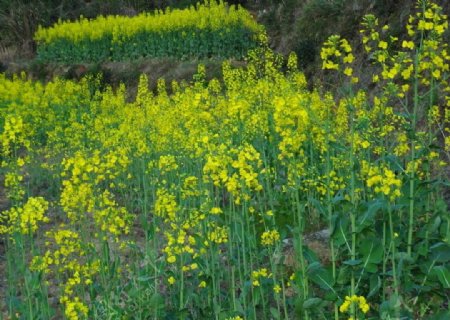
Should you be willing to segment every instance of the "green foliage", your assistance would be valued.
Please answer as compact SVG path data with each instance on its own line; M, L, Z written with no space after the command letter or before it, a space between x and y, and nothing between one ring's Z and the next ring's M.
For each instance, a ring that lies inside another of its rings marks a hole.
M201 31L197 29L185 30L181 32L167 32L163 34L155 33L141 33L125 42L112 45L112 38L105 37L97 41L86 40L76 44L66 40L60 40L47 44L40 45L37 50L38 60L50 62L77 63L112 61L120 61L133 60L142 57L150 57L154 58L173 57L181 59L217 57L233 57L240 58L244 56L249 49L253 48L257 45L252 33L244 28L234 28L231 32L222 33L207 31Z

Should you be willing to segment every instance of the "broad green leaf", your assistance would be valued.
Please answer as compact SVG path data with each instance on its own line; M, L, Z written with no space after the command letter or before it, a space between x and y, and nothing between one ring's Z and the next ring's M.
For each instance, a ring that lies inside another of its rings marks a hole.
M140 282L146 282L150 280L152 278L149 276L140 276L136 279Z
M357 232L359 232L365 228L369 226L373 226L374 222L377 212L385 206L385 205L384 201L378 200L378 199L368 204L367 210L361 215L359 217L357 223Z
M432 223L428 223L427 228L427 229L429 233L433 233L437 230L438 230L442 222L442 220L440 216L436 216L433 220Z
M333 279L331 271L323 268L318 269L320 270L316 270L309 275L310 280L318 285L323 289L326 290L330 290L334 292L335 292L334 287L333 289L334 283L334 279Z
M446 262L450 261L450 247L447 243L440 242L430 247L431 254L431 258L437 262Z
M306 269L307 274L313 274L315 272L320 271L318 270L322 269L322 264L321 266L320 262L316 261L317 262L314 262L309 265L308 264L307 271Z
M150 299L149 303L152 308L155 309L160 309L164 308L165 304L165 301L162 295L158 293L154 293Z
M380 240L376 238L372 237L370 237L363 240L358 247L360 253L363 255L362 260L364 261L364 265L368 263L381 263L383 258L383 248Z
M362 262L362 260L360 259L357 259L353 260L347 260L343 262L343 264L351 266L356 266L361 264Z
M443 310L439 311L435 314L428 317L427 320L446 320L450 319L450 310Z
M274 319L280 319L281 317L281 316L280 312L276 309L272 307L270 309L271 315L272 315Z
M435 266L432 271L438 278L444 288L449 289L450 289L450 271L448 267L447 268L443 266Z
M343 285L344 285L348 283L351 276L351 269L349 266L343 265L338 269L337 280L336 280L338 284Z
M368 263L368 264L364 266L364 270L370 273L376 273L378 270L378 265L373 263Z
M303 308L306 309L314 308L318 307L323 300L319 298L310 298L303 302Z
M379 275L375 274L373 274L370 278L370 290L367 296L367 298L369 298L377 294L379 291L381 287L381 279Z

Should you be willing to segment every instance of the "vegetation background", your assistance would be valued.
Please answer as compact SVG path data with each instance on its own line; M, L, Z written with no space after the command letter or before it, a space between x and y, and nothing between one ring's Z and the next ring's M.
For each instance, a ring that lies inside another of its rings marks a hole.
M59 20L75 20L81 15L88 18L107 14L135 15L141 12L167 8L183 8L197 4L196 0L49 0L26 1L22 0L0 0L0 72L5 71L11 73L25 71L33 77L42 80L49 80L56 75L68 78L78 78L87 73L103 73L105 81L111 84L126 83L136 88L138 76L143 73L149 75L155 87L157 78L164 77L167 81L176 80L191 79L196 70L196 62L180 62L169 59L153 61L134 61L126 63L106 63L79 66L44 65L33 60L36 49L33 35L39 25L47 27ZM328 77L326 82L320 63L320 47L331 34L338 34L347 39L353 47L356 59L364 55L360 41L359 26L365 14L371 13L378 17L382 25L387 23L391 26L390 33L402 39L404 35L404 26L416 3L412 0L391 1L387 0L231 0L227 3L241 5L251 12L258 21L266 27L272 49L286 56L293 51L297 54L300 66L310 83L333 83L334 79ZM369 63L361 65L355 72L361 78L360 86L370 88L371 84ZM209 77L217 77L221 69L221 61L202 61L206 65ZM444 9L444 14L450 15L450 0L444 0L439 3ZM450 31L444 37L450 42Z

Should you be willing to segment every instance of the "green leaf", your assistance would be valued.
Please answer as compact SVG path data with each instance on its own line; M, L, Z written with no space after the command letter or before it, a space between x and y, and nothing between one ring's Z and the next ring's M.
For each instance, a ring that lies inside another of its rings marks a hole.
M369 264L365 265L364 270L370 273L376 273L378 270L378 265L373 263L367 263Z
M447 268L443 266L436 266L432 268L432 273L436 275L443 286L444 288L449 289L450 287L450 270Z
M440 216L436 216L433 220L433 223L429 223L427 226L428 231L429 233L433 233L437 230L438 230L442 222L442 220Z
M327 291L324 296L323 299L327 301L334 301L334 302L338 299L338 295L335 293L331 291Z
M236 309L239 313L244 314L244 309L240 301L241 300L236 300Z
M426 319L428 320L446 320L450 319L450 310L443 310L441 311L440 311L434 315L431 316Z
M381 304L380 309L380 313L381 319L390 319L397 318L396 316L400 310L401 305L401 301L397 294L393 294L392 295L388 301L385 301Z
M294 306L295 312L297 316L300 316L303 312L303 305L304 299L300 296L299 296L295 299Z
M428 248L426 243L424 242L419 243L416 247L416 252L421 256L427 256L428 252Z
M380 240L374 237L371 237L364 239L359 246L359 251L363 256L362 260L364 260L364 264L370 263L374 263L376 264L381 262L383 258L383 248Z
M347 231L349 222L349 218L343 215L332 219L333 221L331 233L330 237L332 237L336 246L341 246L345 244L349 250L350 246L349 242L350 240L347 235Z
M149 302L150 306L154 309L163 309L165 306L165 301L162 295L158 293L154 293L150 299Z
M333 289L334 284L334 280L331 271L323 268L318 269L320 270L316 270L309 275L310 280L319 285L322 289L326 290L330 290L334 292L335 292L334 287Z
M320 305L323 300L319 298L310 298L303 302L303 308L306 309L314 308Z
M303 249L303 254L305 259L311 264L319 261L319 258L318 258L316 253L308 247L306 245Z
M270 311L274 319L280 319L281 317L280 312L276 309L272 307L271 306Z
M182 309L177 311L176 314L179 319L184 319L188 318L189 314L189 309L185 308Z
M441 242L434 245L430 248L431 254L431 258L437 262L446 262L450 261L450 246L445 243Z
M306 269L307 274L313 274L313 273L318 271L322 268L322 264L321 266L320 262L316 261L317 262L314 262L309 265L308 264L307 271Z
M219 314L221 311L221 307L219 303L217 303L217 300L214 296L213 300L213 304L214 312L215 314Z
M146 282L150 280L152 278L149 276L140 276L136 279L140 282Z
M357 232L359 232L364 229L364 228L369 226L373 226L373 225L377 212L385 206L385 205L384 201L379 200L375 200L375 201L370 202L366 211L359 217L357 225Z
M361 264L362 262L362 260L360 259L356 259L352 260L347 260L343 262L343 264L351 266L356 266Z
M340 267L338 273L336 282L341 285L344 285L348 283L351 276L351 268L348 266L342 265L344 266Z
M314 208L318 210L323 217L325 217L327 216L327 212L322 204L322 202L315 199L311 197L310 199L309 197L309 201L313 206Z
M375 295L379 292L379 290L381 287L381 279L378 274L373 274L370 278L370 290L367 296L367 298L369 298Z

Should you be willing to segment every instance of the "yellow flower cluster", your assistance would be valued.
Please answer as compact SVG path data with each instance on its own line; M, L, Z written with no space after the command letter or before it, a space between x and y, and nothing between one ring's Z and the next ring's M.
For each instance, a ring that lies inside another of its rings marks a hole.
M273 290L275 294L279 294L282 290L281 286L278 284L276 284L273 288Z
M435 3L428 1L424 1L425 8L421 8L419 4L418 7L423 10L416 13L416 17L412 16L410 17L408 26L407 27L408 33L411 37L415 34L415 30L422 31L430 31L436 33L439 37L445 32L448 27L448 17L442 13L442 8ZM417 28L414 27L414 22L417 22Z
M280 240L280 235L278 231L274 229L274 230L265 231L261 236L261 244L264 245L268 246L272 245L276 243Z
M34 234L38 229L38 222L49 222L49 218L44 215L48 209L48 203L43 197L30 197L22 207L14 207L9 210L0 213L0 234L13 234L15 231L23 234Z
M228 242L228 231L226 227L216 226L218 225L211 224L209 227L210 231L207 238L208 240L217 244L226 243Z
M355 295L351 296L346 296L344 301L339 308L340 313L347 313L349 309L352 304L354 304L358 306L361 311L365 314L370 310L370 307L366 300L364 296L360 296Z
M181 194L182 199L186 199L190 197L193 197L200 196L202 192L199 187L199 178L195 176L189 176L184 179L182 189L181 191L182 195ZM221 212L216 212L216 214L220 213Z
M366 185L370 188L374 188L374 192L383 194L387 197L392 201L401 196L401 191L400 191L402 184L401 180L397 178L396 174L391 170L384 166L370 166L367 162L363 161L361 170L362 174L367 176Z
M74 157L63 159L62 164L64 170L60 175L66 178L63 182L63 187L60 200L60 204L65 211L69 219L73 221L85 221L89 213L92 213L95 223L99 226L99 231L111 234L117 242L119 235L128 233L131 220L131 216L126 209L117 205L111 192L107 190L99 191L98 185L110 181L109 187L114 189L115 185L112 181L119 175L123 173L129 162L126 150L120 147L116 152L109 152L103 155L96 151L90 157L79 152L76 153ZM97 193L101 193L101 197L96 197Z
M402 41L401 46L404 50L395 55L391 55L388 49L392 46L397 45L398 38L392 36L388 39L382 41L378 26L378 20L372 15L365 16L361 32L363 35L363 41L366 51L371 53L374 58L382 67L381 75L384 80L391 81L396 81L399 88L398 96L402 98L411 89L410 81L416 71L420 81L423 85L430 85L430 79L440 82L447 87L446 80L442 78L443 74L449 71L449 65L450 57L448 53L448 44L443 40L443 35L448 28L448 20L446 15L442 14L442 8L431 2L424 1L422 10L414 16L410 16L406 27L409 38ZM420 42L419 62L417 66L414 64L417 45ZM380 81L380 77L376 73L374 76L374 82ZM382 30L387 31L389 26L384 26Z
M296 282L294 282L296 278L296 274L294 273L292 273L289 278L289 282L288 280L287 285L289 287L294 286L292 285Z
M174 156L172 155L167 155L165 156L160 156L158 163L158 168L162 174L178 169L178 165Z
M353 83L357 83L359 80L358 78L353 76L353 69L351 66L355 58L352 52L352 48L346 39L342 39L339 35L331 35L324 44L321 51L321 58L323 61L322 69L327 70L340 70L342 65L343 70L341 70L344 75L350 78Z
M19 170L10 170L12 171L5 173L5 178L4 185L6 189L6 194L9 199L13 201L20 202L25 194L25 192L24 188L22 184L24 178L21 174L17 172Z
M220 144L215 153L206 156L206 162L203 169L205 183L211 181L217 186L225 186L227 191L232 195L236 204L240 204L242 200L248 201L250 198L249 193L252 191L261 191L263 188L258 179L258 173L261 169L262 165L259 152L253 146L246 144L241 147L229 149L225 144Z
M252 271L251 277L252 279L252 285L255 287L257 287L261 285L260 280L262 278L268 278L272 276L272 275L266 268L262 268L257 270Z
M177 228L176 225L173 225L173 230L164 232L167 239L167 244L163 250L167 257L166 261L170 264L174 264L177 260L177 256L184 254L188 254L196 257L198 255L196 252L195 246L197 242L193 236L187 234L186 230Z
M302 96L297 94L290 97L283 98L281 97L274 99L275 112L274 117L277 125L276 129L282 138L282 139L279 145L280 152L279 159L289 159L302 154L302 145L307 139L306 131L310 122L307 110L301 107L304 100L309 98L308 95ZM287 115L286 112L290 112Z
M86 257L87 253L85 249L78 233L69 229L65 225L61 225L56 231L50 231L46 233L47 240L45 245L49 248L43 256L35 256L32 261L31 266L31 270L40 271L51 281L60 288L61 294L60 299L60 303L64 305L66 317L71 320L83 319L87 316L88 310L87 306L78 295L81 290L93 283L93 277L100 271L100 264L99 260L95 259L91 261L83 261L79 258ZM57 281L62 278L62 282Z
M344 177L338 176L336 171L332 170L328 175L326 175L304 180L305 185L311 189L315 189L322 199L326 195L328 191L332 194L335 194L337 191L345 189ZM337 165L333 167L337 168Z
M155 213L156 215L164 218L167 222L176 221L176 215L178 208L175 195L171 194L164 188L157 189L157 195L155 203Z
M88 307L82 302L81 302L79 297L75 297L72 301L64 301L65 305L65 316L70 320L75 320L82 319L86 317L88 313Z
M3 130L0 136L2 151L2 156L10 156L12 152L16 152L20 147L30 148L30 142L27 138L26 129L22 117L13 115L14 114L8 114L5 119Z
M123 234L129 234L129 227L133 217L127 210L126 208L118 206L113 196L110 191L106 190L99 196L99 200L98 208L95 209L93 213L93 217L96 224L102 232L107 232L113 236L115 241L119 243L119 236Z

